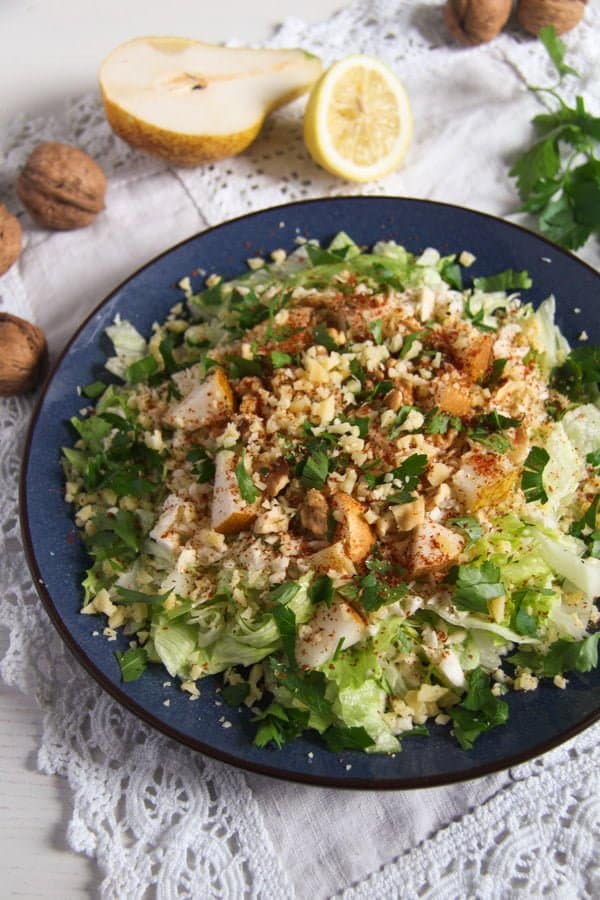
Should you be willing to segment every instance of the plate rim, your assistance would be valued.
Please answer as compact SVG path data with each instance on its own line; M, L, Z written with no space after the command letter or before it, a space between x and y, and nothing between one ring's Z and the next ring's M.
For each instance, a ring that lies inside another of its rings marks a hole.
M145 262L113 288L88 314L69 338L52 364L40 388L27 429L19 472L18 504L19 520L24 553L36 591L53 625L70 652L102 689L108 693L115 701L150 727L182 745L235 768L284 781L313 786L353 790L414 790L466 782L509 769L547 753L584 731L600 720L600 707L566 729L524 750L498 760L461 771L442 774L387 778L310 774L273 766L242 758L187 735L158 718L129 696L94 663L78 643L60 614L46 586L37 559L29 526L26 477L35 429L51 384L59 368L76 340L92 319L129 283L145 270L169 254L207 234L242 220L248 220L266 213L319 203L357 201L375 202L379 200L414 203L457 210L481 217L536 238L551 248L565 255L600 278L600 273L591 265L549 239L519 224L508 221L499 216L462 205L423 198L405 196L352 194L332 197L315 197L267 207L242 214L206 228L174 244Z

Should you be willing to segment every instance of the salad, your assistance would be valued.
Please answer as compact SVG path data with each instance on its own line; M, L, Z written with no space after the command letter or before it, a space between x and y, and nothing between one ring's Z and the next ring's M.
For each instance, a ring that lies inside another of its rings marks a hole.
M544 678L563 690L571 676L597 666L600 581L599 471L600 467L599 350L584 343L571 350L554 323L554 299L549 297L535 310L517 293L532 286L528 274L511 270L483 278L469 278L472 254L443 256L431 247L417 257L394 242L380 242L367 251L342 232L325 248L303 240L291 254L276 250L269 261L249 259L249 272L228 282L213 274L199 294L185 278L180 284L185 296L147 338L118 317L107 330L116 350L105 366L114 377L81 388L91 405L71 420L76 440L62 451L67 493L91 563L83 581L83 614L104 614L109 641L121 630L130 638L129 649L115 654L125 683L142 676L148 665L161 665L194 700L201 679L222 672L224 702L251 708L257 746L279 747L309 729L319 733L329 749L395 753L408 734L427 734L430 722L446 725L463 748L508 719L507 691L533 691Z

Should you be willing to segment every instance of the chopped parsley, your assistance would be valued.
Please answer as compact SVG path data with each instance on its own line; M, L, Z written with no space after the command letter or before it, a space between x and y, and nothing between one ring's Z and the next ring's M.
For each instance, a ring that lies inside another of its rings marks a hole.
M488 614L488 600L505 595L505 590L500 580L500 569L490 561L486 561L480 564L474 563L459 565L453 574L455 581L455 587L453 601L458 609Z
M600 381L600 347L580 346L571 350L566 360L551 372L551 386L571 400L579 403L583 403L596 400L598 395L598 385Z
M250 691L250 684L246 682L242 682L235 684L228 684L221 689L220 696L223 701L228 705L232 707L239 707L249 695Z
M534 446L530 450L524 464L524 469L521 480L521 487L523 491L527 502L539 501L543 504L548 501L548 496L544 487L543 480L543 472L550 458L548 452L542 447Z
M302 486L308 490L312 488L319 489L324 487L329 471L329 459L325 451L321 449L314 449L301 465L299 476Z
M333 583L331 578L325 574L317 574L313 579L308 590L308 594L309 598L313 604L324 602L327 606L331 605L333 598Z
M600 630L578 642L565 638L561 638L550 645L546 653L537 650L531 647L522 647L514 654L507 659L512 665L530 669L538 676L551 678L572 671L583 673L589 672L598 665L598 643L600 639Z
M507 723L509 709L506 702L494 696L490 686L490 678L479 666L470 673L467 695L460 703L447 710L453 722L453 731L462 748L466 750L471 749L479 736L495 727Z
M148 660L147 655L144 648L130 648L124 651L116 651L114 655L117 660L120 669L122 682L128 683L138 679L147 668Z
M242 450L241 456L239 461L235 468L235 473L241 497L245 501L250 504L254 503L259 495L259 492L246 468L245 461L245 450Z
M286 353L279 351L271 351L270 355L270 359L272 364L275 369L280 368L291 365L293 362L293 357Z
M296 631L297 627L296 622L296 617L294 611L286 605L277 605L272 612L282 643L283 649L290 664L295 665L296 660L295 653Z
M323 738L328 749L333 752L340 752L344 750L365 750L374 745L375 741L370 736L364 727L360 726L355 726L345 727L332 725L323 733Z
M378 320L371 321L368 326L376 344L379 345L383 344L383 320L377 319Z
M187 460L192 463L192 470L196 478L199 483L208 483L214 481L215 471L215 465L214 460L207 450L201 446L196 446L187 454Z
M474 287L477 289L487 293L500 292L507 292L531 288L533 282L527 271L516 271L512 269L508 269L494 275L476 278L473 281Z

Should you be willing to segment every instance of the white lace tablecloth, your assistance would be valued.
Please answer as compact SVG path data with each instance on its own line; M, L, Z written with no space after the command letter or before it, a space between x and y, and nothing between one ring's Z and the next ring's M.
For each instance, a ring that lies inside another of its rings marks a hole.
M472 897L600 897L599 840L599 728L593 728L566 745L529 764L467 784L425 791L381 794L343 792L286 784L239 772L168 741L114 703L68 654L40 606L23 558L17 519L17 478L23 438L32 403L30 398L0 401L0 622L10 630L10 647L1 665L4 680L37 697L45 718L38 765L44 771L67 776L74 795L68 838L73 849L96 858L104 876L103 898L287 898ZM87 313L110 290L154 254L207 226L244 212L304 197L357 193L357 187L332 178L313 166L301 139L302 101L274 115L253 147L241 157L196 170L177 170L136 154L111 135L95 95L74 100L59 118L17 121L4 141L4 163L0 170L0 200L19 210L14 191L15 174L34 144L49 139L78 144L98 160L110 176L106 210L89 229L54 234L37 228L24 216L26 248L19 262L0 281L0 307L38 322L45 329L54 355ZM543 48L515 29L480 48L462 49L448 41L437 2L362 2L349 5L331 19L309 28L298 20L288 20L270 42L272 46L302 46L330 61L352 52L368 52L387 60L403 78L411 97L416 123L415 141L403 168L363 192L413 196L458 203L519 221L514 185L506 176L512 160L531 138L530 119L540 108L524 83L548 83L551 77ZM584 93L592 112L600 113L597 1L586 7L585 22L565 37L583 80L567 89ZM598 244L590 242L579 255L600 267Z

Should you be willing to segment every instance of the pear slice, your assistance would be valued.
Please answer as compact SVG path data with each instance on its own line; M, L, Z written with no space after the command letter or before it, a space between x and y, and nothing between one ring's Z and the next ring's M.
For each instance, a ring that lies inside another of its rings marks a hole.
M102 64L99 79L106 116L113 130L130 145L174 164L191 166L238 154L256 138L267 114L306 92L321 74L322 66L319 59L299 49L286 50L229 48L178 37L146 37L134 39L117 47Z

